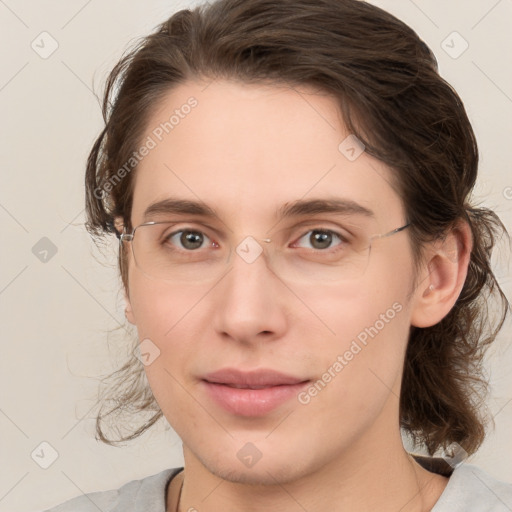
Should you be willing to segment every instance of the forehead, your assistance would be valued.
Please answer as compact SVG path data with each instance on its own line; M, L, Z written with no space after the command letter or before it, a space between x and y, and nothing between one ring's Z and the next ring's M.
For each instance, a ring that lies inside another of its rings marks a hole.
M141 143L149 148L136 169L132 215L132 223L138 226L148 205L168 197L188 199L203 202L230 221L233 227L261 219L266 222L281 206L300 199L315 198L345 198L373 210L378 221L388 218L391 223L403 219L402 202L391 185L392 171L364 151L358 156L361 149L353 135L347 131L334 98L311 88L269 85L256 85L222 80L209 83L192 81L181 84L169 92L160 102L149 120Z

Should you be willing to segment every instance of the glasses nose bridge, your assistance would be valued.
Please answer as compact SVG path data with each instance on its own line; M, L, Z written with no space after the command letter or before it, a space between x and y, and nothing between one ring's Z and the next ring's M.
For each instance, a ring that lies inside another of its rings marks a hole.
M236 270L235 274L242 280L249 278L257 281L261 279L266 279L270 277L280 277L279 267L280 269L283 265L278 262L281 255L279 249L270 238L257 238L251 235L248 235L239 242L231 246L229 252L229 256L226 261L230 273Z
M251 264L261 257L265 259L267 263L272 252L273 247L272 247L270 238L257 238L251 235L248 235L239 242L235 247L235 254L246 263Z

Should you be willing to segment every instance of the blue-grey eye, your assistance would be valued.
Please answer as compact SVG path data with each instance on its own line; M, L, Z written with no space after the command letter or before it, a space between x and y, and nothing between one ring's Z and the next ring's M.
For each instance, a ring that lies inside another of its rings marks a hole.
M337 239L341 242L343 241L339 235L332 231L328 230L322 230L316 229L307 232L300 238L298 242L299 246L304 247L303 245L300 245L300 240L306 239L306 240L311 245L307 248L318 249L324 249L332 247L333 240Z
M194 250L200 248L206 240L210 240L207 236L202 233L198 231L185 230L181 230L171 235L169 239L172 243L176 245L179 241L178 247L183 248L189 250Z

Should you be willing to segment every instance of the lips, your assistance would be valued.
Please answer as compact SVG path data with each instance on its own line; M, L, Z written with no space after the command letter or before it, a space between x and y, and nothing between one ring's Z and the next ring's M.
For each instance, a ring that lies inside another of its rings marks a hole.
M223 384L226 385L226 386L238 389L264 389L271 386L265 385L267 386L253 386L238 384Z
M282 385L293 385L303 382L308 379L294 377L280 372L269 369L263 369L244 372L234 368L227 368L205 375L203 379L212 383L224 384L229 386L238 388L257 389Z
M230 413L239 416L251 417L264 415L279 407L294 397L309 383L309 379L299 378L268 369L244 372L233 368L227 368L205 375L202 380L202 387L207 395L211 399L219 406Z

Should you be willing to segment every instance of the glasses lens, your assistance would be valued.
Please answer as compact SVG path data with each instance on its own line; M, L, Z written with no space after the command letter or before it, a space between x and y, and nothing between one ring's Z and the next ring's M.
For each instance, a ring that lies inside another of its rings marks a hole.
M363 275L368 265L370 250L370 242L369 237L354 237L334 240L330 232L312 230L310 235L306 236L307 242L307 247L293 248L282 248L275 246L269 247L269 266L280 278L290 283L319 284L326 284L358 279Z
M198 283L217 280L235 264L240 264L240 260L249 265L257 264L263 258L269 269L281 279L293 283L327 284L360 278L364 273L368 264L370 251L370 237L365 234L354 236L341 236L328 230L312 229L303 239L307 245L290 247L287 243L274 241L267 243L248 236L233 248L227 248L212 241L204 232L191 228L176 227L176 223L158 223L154 224L143 224L136 228L132 243L133 253L137 267L150 278L178 283Z
M144 274L151 278L176 282L197 282L213 279L219 275L226 264L218 261L224 257L221 253L225 251L213 245L209 237L199 230L191 229L175 228L176 223L171 222L167 223L145 224L137 226L132 243L134 259L137 266Z

